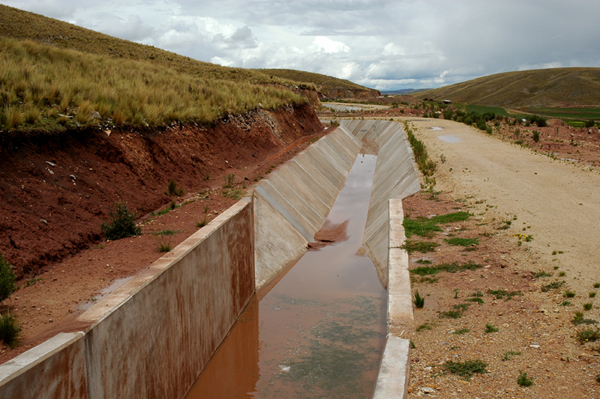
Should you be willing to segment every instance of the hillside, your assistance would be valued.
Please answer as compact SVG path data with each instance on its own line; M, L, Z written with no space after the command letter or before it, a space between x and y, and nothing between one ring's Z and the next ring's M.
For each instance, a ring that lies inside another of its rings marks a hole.
M288 69L258 69L270 78L274 78L278 77L287 80L297 82L298 85L305 84L314 84L318 92L327 98L368 98L382 95L378 90L368 88L354 83L347 80L335 78L330 76L320 74Z
M89 127L111 128L124 125L147 129L166 125L175 121L209 123L232 114L241 114L260 107L272 109L287 105L296 105L308 102L292 82L250 70L223 67L194 60L155 48L118 39L69 24L31 13L0 5L0 136L28 133L52 133ZM303 89L314 89L309 84Z
M487 76L449 86L417 93L413 96L420 98L432 98L438 100L448 99L457 102L489 106L497 106L517 109L524 108L590 106L600 106L600 68L557 68L537 70L509 72Z

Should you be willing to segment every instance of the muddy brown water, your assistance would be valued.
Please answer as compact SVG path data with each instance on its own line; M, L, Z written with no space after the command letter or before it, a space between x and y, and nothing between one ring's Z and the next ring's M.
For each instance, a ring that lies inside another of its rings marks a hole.
M211 398L371 398L385 341L386 292L380 284L373 264L361 249L376 161L376 156L360 154L357 159L328 217L329 223L338 224L349 220L347 231L348 239L314 251L308 251L294 264L278 275L276 279L257 293L188 394L187 399Z

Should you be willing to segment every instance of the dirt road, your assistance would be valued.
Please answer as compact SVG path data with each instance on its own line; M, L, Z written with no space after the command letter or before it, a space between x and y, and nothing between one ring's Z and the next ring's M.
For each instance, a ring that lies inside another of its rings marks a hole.
M494 206L497 215L512 221L511 231L532 236L533 240L527 243L532 253L532 257L559 267L574 279L568 282L571 287L580 292L600 280L600 252L597 247L600 242L600 174L595 170L555 160L516 145L501 141L466 125L444 120L414 118L412 122L419 130L418 136L425 141L431 157L438 162L438 182L437 189L450 190L458 197L472 195L479 200L486 199L479 206L481 210ZM519 238L514 237L516 246ZM440 161L443 154L445 162ZM528 264L523 267L532 269ZM515 214L518 220L512 220Z

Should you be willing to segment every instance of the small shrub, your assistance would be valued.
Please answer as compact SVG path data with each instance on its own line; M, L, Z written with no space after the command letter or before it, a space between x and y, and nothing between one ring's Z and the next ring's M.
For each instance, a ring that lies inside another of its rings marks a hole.
M207 225L208 223L207 217L205 216L202 220L196 223L196 227L201 228Z
M550 277L553 275L550 273L548 273L544 271L539 271L533 274L534 279L535 278L541 278Z
M589 292L589 294L588 294L590 298L594 298L596 296L596 292Z
M339 121L338 121L334 119L330 121L330 126L333 127L338 127L340 125Z
M478 303L479 305L483 305L485 303L481 298L477 297L473 298L466 299L466 301Z
M564 301L559 305L562 306L567 306L571 305L571 302L564 300L566 301Z
M580 343L583 344L587 342L592 342L597 341L600 337L600 329L595 330L591 328L587 328L577 332L577 338Z
M417 327L416 330L418 332L426 330L432 330L432 327L428 322Z
M169 252L172 250L172 246L170 242L160 242L158 246L158 252L164 253L165 252Z
M533 136L532 137L534 142L539 142L540 135L538 131L534 130L533 132Z
M594 127L595 123L596 122L592 119L585 121L585 127L587 128Z
M170 196L176 196L180 197L184 194L184 190L178 187L177 188L177 183L175 180L171 180L168 185L166 194Z
M564 294L563 295L563 296L568 298L572 298L576 296L576 293L570 290L566 290Z
M414 296L413 302L417 308L422 308L424 307L425 299L424 297L420 296L419 292L417 290Z
M517 380L518 385L524 387L528 387L534 384L532 379L527 377L527 373L523 373L520 369L519 372L520 374Z
M4 315L0 315L0 337L4 342L7 345L11 348L14 348L18 342L21 333L21 329L18 325L15 317L7 313Z
M593 286L595 288L600 288L600 283L594 283Z
M593 305L592 303L585 303L583 306L584 310L588 311L592 309Z
M479 360L472 361L458 362L449 361L444 364L444 369L448 372L459 375L467 380L471 378L474 373L482 374L487 373L486 366L487 368L487 364Z
M486 324L485 328L485 332L487 333L491 333L498 332L499 330L498 328L490 324Z
M0 253L0 302L7 298L17 289L17 285L15 283L16 277L13 271L13 266L9 262L5 260L3 253Z
M233 186L234 181L235 177L235 174L231 173L229 173L224 179L225 181L225 186L224 184L223 188L232 188Z
M102 223L101 230L105 237L110 240L117 240L123 238L139 235L141 234L141 228L135 224L135 213L130 213L126 205L119 202L115 205L114 211L112 208L110 214L111 221Z

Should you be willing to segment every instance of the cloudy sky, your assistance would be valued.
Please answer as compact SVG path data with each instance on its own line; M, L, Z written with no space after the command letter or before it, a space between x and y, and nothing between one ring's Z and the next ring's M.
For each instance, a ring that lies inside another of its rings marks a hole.
M291 0L140 0L136 1L92 0L0 0L4 4L55 18L121 38L155 46L200 60L230 66L249 68L291 68L330 75L382 90L435 87L451 84L490 74L515 70L575 66L600 66L600 0L506 0L500 1L464 0L425 1L407 0Z

